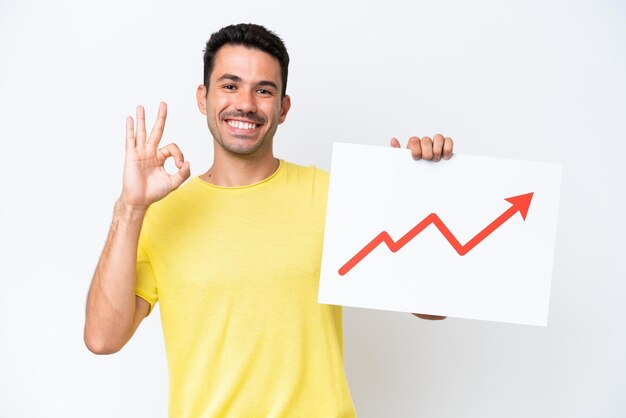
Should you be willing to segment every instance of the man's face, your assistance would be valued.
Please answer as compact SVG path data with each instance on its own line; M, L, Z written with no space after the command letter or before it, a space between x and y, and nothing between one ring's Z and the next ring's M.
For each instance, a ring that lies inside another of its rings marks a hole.
M290 100L288 96L281 98L282 83L280 65L277 59L262 51L238 45L224 45L216 53L212 72L209 76L209 89L207 94L204 86L199 86L197 94L198 105L202 113L206 115L209 129L215 141L228 152L240 155L253 155L271 151L273 137L279 124L284 121L290 106Z

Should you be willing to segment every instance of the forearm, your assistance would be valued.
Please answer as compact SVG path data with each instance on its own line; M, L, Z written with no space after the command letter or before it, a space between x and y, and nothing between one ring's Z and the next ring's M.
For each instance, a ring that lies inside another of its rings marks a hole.
M137 246L145 211L127 206L118 200L115 206L113 219L107 240L93 277L87 300L85 328L85 342L91 351L101 353L108 353L118 351L130 338L134 330Z

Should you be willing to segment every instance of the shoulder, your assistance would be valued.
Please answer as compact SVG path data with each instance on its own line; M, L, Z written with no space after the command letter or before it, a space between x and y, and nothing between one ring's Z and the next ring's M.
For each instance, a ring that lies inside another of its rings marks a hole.
M283 162L281 182L285 195L292 203L299 202L306 208L317 211L322 210L326 207L329 185L329 172L314 166L303 166L289 162Z
M329 172L312 165L306 166L299 165L291 162L283 161L285 176L288 180L293 181L300 182L303 184L309 184L315 187L328 189L329 177Z
M177 189L172 192L162 199L150 205L146 213L143 224L148 226L156 224L168 224L174 218L182 219L187 216L189 211L194 210L194 203L198 203L198 196L200 189L198 186L198 178L192 177Z

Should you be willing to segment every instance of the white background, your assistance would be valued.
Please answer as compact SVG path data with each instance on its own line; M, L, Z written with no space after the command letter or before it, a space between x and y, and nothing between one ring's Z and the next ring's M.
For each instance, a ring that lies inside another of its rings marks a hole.
M459 153L564 163L564 172L548 328L454 319L433 323L399 313L349 308L345 310L345 360L352 392L360 417L622 417L626 412L626 309L625 226L624 169L626 97L626 5L617 1L421 1L287 2L55 1L0 0L0 131L3 175L0 208L0 417L166 417L167 374L158 314L149 316L130 343L116 356L99 357L89 353L82 343L85 298L91 276L106 237L114 202L120 191L124 148L124 119L140 103L145 105L151 122L160 99L168 102L170 111L164 142L176 140L190 161L194 176L203 172L211 162L210 138L203 118L196 109L194 94L202 73L202 49L210 33L229 23L255 21L283 35L291 55L289 90L294 106L276 139L278 155L295 162L329 167L332 140L339 138L361 143L386 144L390 137L442 133L454 137Z

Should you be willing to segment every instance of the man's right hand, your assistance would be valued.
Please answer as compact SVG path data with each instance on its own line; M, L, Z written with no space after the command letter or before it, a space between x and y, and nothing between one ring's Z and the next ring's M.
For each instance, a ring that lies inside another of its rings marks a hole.
M184 181L190 177L190 167L189 162L185 161L182 153L176 144L172 143L159 149L158 146L163 134L167 112L167 105L162 101L159 107L157 119L146 141L145 112L143 106L138 106L136 112L137 128L135 133L133 118L129 116L126 121L126 151L123 180L123 189L120 198L120 202L132 209L146 210L149 205L161 199L181 185ZM174 174L169 174L164 168L165 160L172 156L179 171Z
M94 274L88 295L84 334L85 343L90 351L99 354L111 354L121 349L132 336L150 308L149 303L136 295L136 270L138 242L146 209L152 203L161 199L181 185L190 175L189 163L184 161L183 155L174 143L158 149L163 132L166 118L166 103L160 103L157 119L151 132L150 137L146 139L144 107L137 106L137 128L135 133L133 118L128 116L126 123L126 153L122 193L115 206L113 219L107 240ZM164 170L164 163L168 157L173 157L179 172L171 175Z

